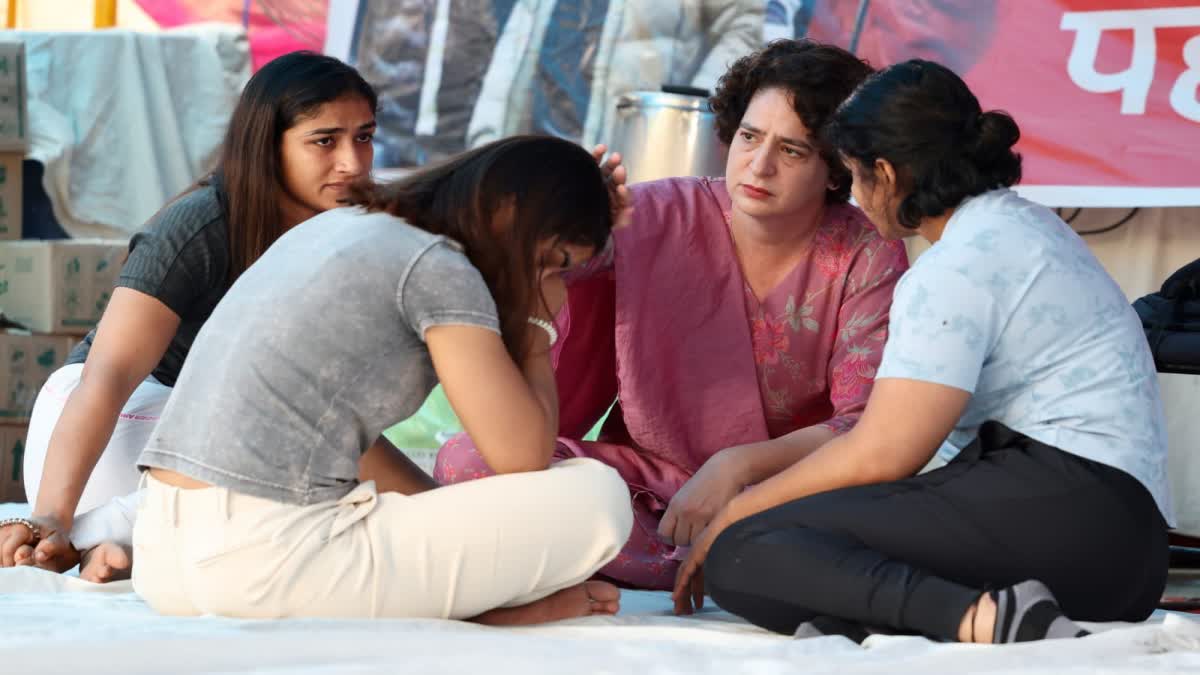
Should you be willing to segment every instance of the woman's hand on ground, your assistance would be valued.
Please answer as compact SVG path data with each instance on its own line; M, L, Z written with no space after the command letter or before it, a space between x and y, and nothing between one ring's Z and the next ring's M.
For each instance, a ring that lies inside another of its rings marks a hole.
M15 523L0 527L0 567L12 567L27 558L31 558L33 549L32 548L36 543L33 532L23 524Z
M79 563L79 554L67 537L67 531L55 517L34 517L30 518L38 527L40 538L35 539L29 528L18 523L0 528L0 567L23 566L32 566L56 572L63 572L73 568Z
M733 521L724 508L696 538L686 558L679 569L672 595L674 602L674 610L677 615L689 615L703 607L705 592L703 565L712 546L716 539Z

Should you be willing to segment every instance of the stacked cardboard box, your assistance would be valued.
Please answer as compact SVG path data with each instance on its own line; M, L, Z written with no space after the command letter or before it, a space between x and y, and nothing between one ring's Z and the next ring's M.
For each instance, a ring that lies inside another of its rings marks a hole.
M26 76L24 44L21 40L0 39L0 150L25 152L28 144L28 125L26 95Z
M22 165L28 148L29 130L24 43L7 35L0 39L0 310L3 314L0 329L0 502L24 500L24 493L21 475L26 431L34 400L48 377L62 365L75 342L97 324L107 302L127 249L127 242L105 240L22 241ZM14 324L26 330L7 329Z
M21 238L22 228L22 162L27 150L28 128L24 47L21 41L0 40L0 240L16 240Z
M34 334L24 331L10 329L0 332L0 420L0 424L27 424L36 397L49 376L63 364L68 354L79 339L73 336Z
M60 353L67 339L54 337L48 342L38 342L29 334L11 337L5 332L0 334L0 400L0 502L25 501L21 476L26 428L24 423L33 399L28 389L36 385L40 389L44 369L39 362L47 358L57 360L66 356ZM23 42L0 39L0 241L21 239L22 233L22 163L27 149L28 127L26 100L25 59Z
M0 502L24 501L22 470L28 419L35 399L49 375L61 366L77 338L95 326L107 302L126 250L126 242L69 240L60 242L20 241L22 234L22 164L27 150L29 133L26 94L25 56L23 42L0 38L0 308L6 320L29 330L0 330Z
M23 482L23 469L24 451L27 426L0 425L0 503L7 502L26 502L26 497Z
M83 335L96 326L107 303L127 252L128 244L123 240L93 239L70 239L62 240L0 242L0 308L8 320L37 333Z
M61 366L78 338L73 336L36 334L21 330L8 329L0 332L0 502L19 502L25 500L22 475L23 456L29 418L35 400L49 376Z
M23 154L19 153L0 153L0 240L17 240L21 238L23 226L22 212L23 204L22 186Z
M0 241L0 308L5 320L28 330L0 330L0 443L0 472L0 503L24 500L21 473L26 426L36 397L49 376L62 365L79 336L96 326L106 306L127 250L127 242L119 240L71 240L27 241Z

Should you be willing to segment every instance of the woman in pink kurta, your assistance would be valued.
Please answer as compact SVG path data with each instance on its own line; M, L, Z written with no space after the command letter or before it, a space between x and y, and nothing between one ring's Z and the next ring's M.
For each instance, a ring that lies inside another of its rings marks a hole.
M884 242L859 210L845 203L847 188L835 159L819 152L811 129L823 122L797 110L817 108L826 116L870 70L843 50L800 41L770 47L735 64L713 101L719 115L735 116L723 135L731 140L727 179L678 178L633 185L633 223L614 233L613 248L571 283L566 306L558 319L561 337L554 354L560 399L559 457L591 456L617 468L630 487L637 523L623 552L601 573L630 587L670 589L685 545L705 525L705 512L768 475L749 466L794 458L854 425L866 402L883 347L893 286L908 265L902 244ZM440 450L434 477L446 484L492 474L465 434L453 438ZM750 255L746 232L775 232L794 241L769 288L754 288L769 266ZM579 441L616 397L598 442ZM740 110L719 109L722 100L737 100L737 88L748 89Z

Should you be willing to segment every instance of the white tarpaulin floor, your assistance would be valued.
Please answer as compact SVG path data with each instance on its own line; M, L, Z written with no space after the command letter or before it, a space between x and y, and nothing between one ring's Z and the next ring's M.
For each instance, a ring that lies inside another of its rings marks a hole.
M1088 638L998 647L939 644L921 638L873 636L862 647L842 637L795 640L761 631L724 612L709 610L693 618L673 617L667 593L625 592L621 615L518 629L494 629L467 623L432 620L234 620L215 617L169 618L156 615L132 591L129 581L99 586L68 576L25 568L0 571L0 673L136 674L141 673L448 673L631 673L700 675L704 673L1007 673L1036 674L1093 673L1200 672L1200 617L1161 613L1141 625L1091 625L1098 633ZM28 505L0 505L0 518L28 512Z

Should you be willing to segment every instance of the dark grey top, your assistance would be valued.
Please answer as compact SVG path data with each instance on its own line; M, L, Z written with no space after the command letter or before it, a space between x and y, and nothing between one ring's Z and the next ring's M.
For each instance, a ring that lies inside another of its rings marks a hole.
M228 229L222 195L217 187L208 184L184 195L164 208L131 240L128 258L115 285L139 291L158 299L179 316L181 322L164 355L152 373L157 381L173 387L198 332L228 288L228 276L231 263ZM95 335L94 329L69 354L67 364L84 363Z
M300 505L335 500L354 489L360 456L384 428L415 414L437 381L424 338L427 328L441 324L468 324L499 332L496 307L484 280L456 244L389 215L342 207L319 215L288 231L235 282L200 332L139 465L167 469L244 494Z

